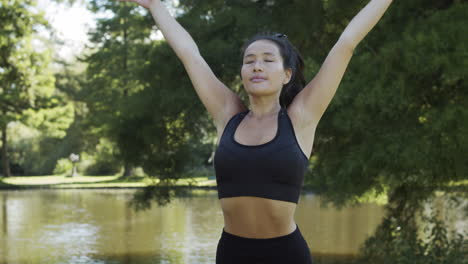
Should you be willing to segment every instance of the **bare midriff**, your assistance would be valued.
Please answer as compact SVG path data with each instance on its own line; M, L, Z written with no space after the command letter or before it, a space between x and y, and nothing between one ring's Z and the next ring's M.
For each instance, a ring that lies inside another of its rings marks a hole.
M240 197L232 197L220 199L221 206L224 217L224 231L231 234L248 238L271 238L288 235L294 231L296 227L294 220L294 214L297 205L295 203L264 198L247 196Z

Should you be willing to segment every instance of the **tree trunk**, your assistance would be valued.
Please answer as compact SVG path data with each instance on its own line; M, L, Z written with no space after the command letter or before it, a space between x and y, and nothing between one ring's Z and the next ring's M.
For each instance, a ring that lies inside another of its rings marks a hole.
M133 166L126 162L125 161L124 170L123 176L124 178L128 178L132 176L133 176L134 170Z
M3 221L2 228L3 236L5 236L6 237L8 233L8 220L7 199L7 195L3 196L1 205L2 209L2 223ZM4 252L6 252L5 249Z
M2 132L2 148L1 152L2 160L3 176L6 177L10 177L11 175L7 150L7 125L9 124L6 124L1 127Z

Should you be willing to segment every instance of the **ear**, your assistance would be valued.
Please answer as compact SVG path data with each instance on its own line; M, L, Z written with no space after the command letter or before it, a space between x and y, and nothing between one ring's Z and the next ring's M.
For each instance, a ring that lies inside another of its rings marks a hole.
M285 85L289 83L292 77L292 74L293 72L291 68L289 68L285 70L285 78L283 82L283 85Z

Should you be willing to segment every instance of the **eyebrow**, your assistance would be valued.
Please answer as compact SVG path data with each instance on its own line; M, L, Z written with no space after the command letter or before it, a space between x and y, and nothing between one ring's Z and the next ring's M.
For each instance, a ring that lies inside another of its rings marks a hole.
M275 54L270 52L264 52L263 55L275 56ZM257 56L254 54L246 54L248 55L244 56L244 58Z

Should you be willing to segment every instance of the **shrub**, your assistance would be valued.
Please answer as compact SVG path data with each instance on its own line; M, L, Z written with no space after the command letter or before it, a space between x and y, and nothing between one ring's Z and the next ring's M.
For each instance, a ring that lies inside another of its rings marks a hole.
M53 171L54 176L55 175L58 175L71 174L72 169L73 167L73 163L67 158L63 158L58 160Z
M421 217L427 225L423 233L412 225L408 225L403 222L390 216L386 218L374 236L368 239L361 250L362 256L353 263L357 264L366 264L370 263L391 264L468 264L468 242L463 235L454 231L448 233L448 228L443 221L437 219L437 214L433 213L430 217L426 216Z

